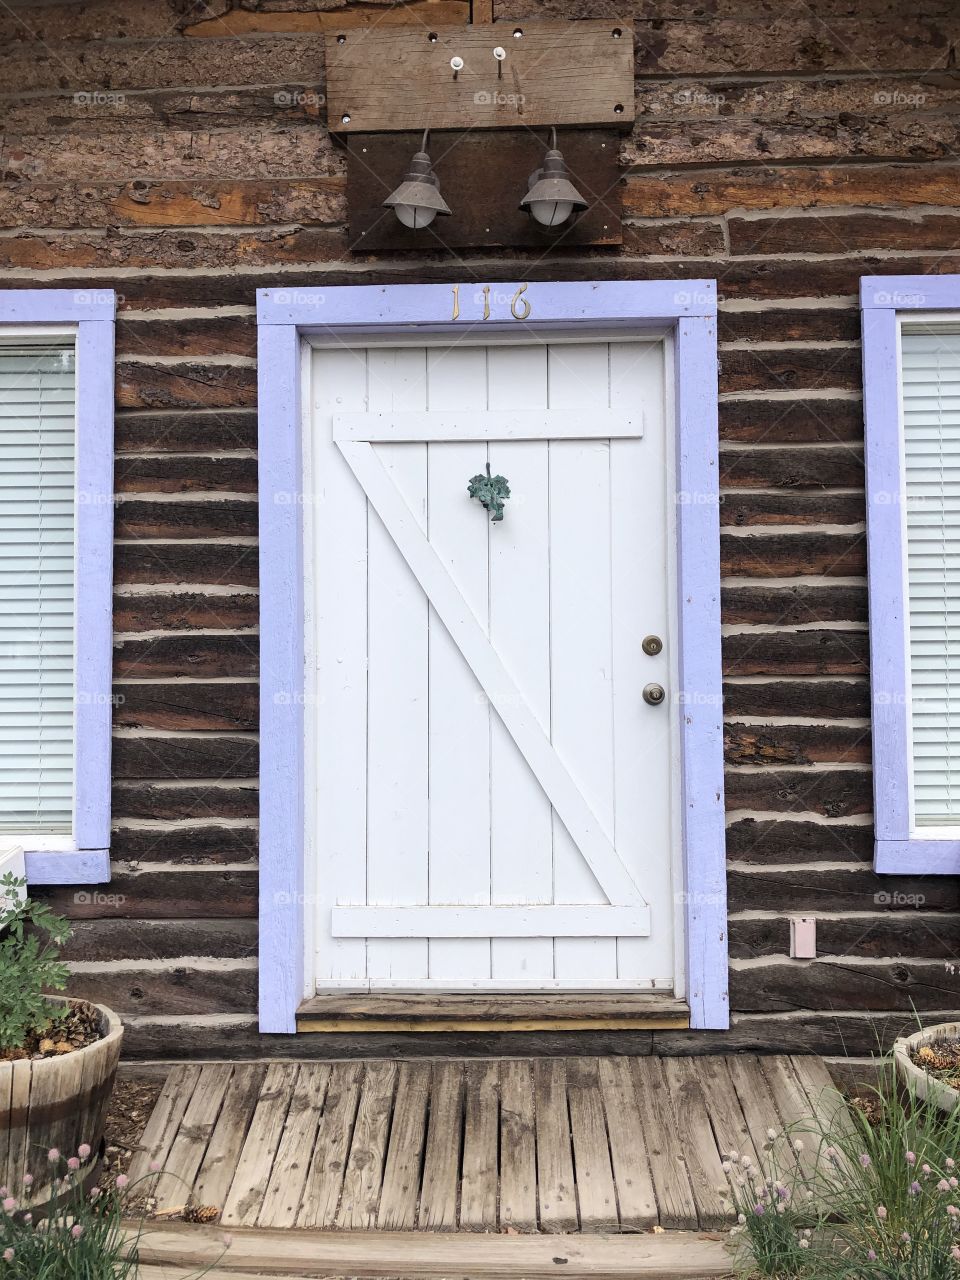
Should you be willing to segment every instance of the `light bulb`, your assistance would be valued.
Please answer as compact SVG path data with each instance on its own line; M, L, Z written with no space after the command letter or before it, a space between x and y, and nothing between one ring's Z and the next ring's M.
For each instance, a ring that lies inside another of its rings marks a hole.
M416 229L426 227L434 220L437 210L415 205L401 205L394 206L394 210L399 221L405 226L411 229Z
M530 203L530 210L534 218L543 225L550 227L557 226L565 222L572 213L573 205L571 201L565 201L535 200Z

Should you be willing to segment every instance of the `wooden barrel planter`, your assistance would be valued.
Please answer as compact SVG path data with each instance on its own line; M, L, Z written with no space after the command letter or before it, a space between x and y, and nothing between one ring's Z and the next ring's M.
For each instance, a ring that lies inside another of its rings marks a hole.
M89 1143L95 1158L101 1151L106 1111L115 1080L123 1033L121 1020L105 1006L95 1005L100 1017L101 1040L57 1057L0 1062L0 1184L22 1203L28 1199L23 1192L25 1174L33 1175L35 1194L50 1182L49 1150L56 1147L66 1158L76 1154L80 1144Z
M960 1039L960 1022L938 1024L896 1040L893 1049L898 1072L905 1084L912 1085L918 1097L931 1103L948 1113L960 1106L960 1092L913 1061L912 1053L925 1046L935 1048L938 1043Z

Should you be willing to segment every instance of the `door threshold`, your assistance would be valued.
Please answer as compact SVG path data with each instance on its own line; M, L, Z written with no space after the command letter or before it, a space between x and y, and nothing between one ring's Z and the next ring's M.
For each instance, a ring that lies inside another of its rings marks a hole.
M324 992L302 1002L297 1011L297 1033L368 1032L503 1032L613 1030L665 1030L689 1028L690 1006L670 993L584 992L502 993Z

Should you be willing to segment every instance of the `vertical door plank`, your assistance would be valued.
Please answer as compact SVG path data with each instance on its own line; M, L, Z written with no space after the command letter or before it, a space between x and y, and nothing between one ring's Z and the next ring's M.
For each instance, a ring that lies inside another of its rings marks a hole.
M430 901L436 903L490 903L490 720L486 697L455 643L431 609L430 626ZM462 591L465 600L486 628L488 621L488 543L490 519L482 507L467 496L469 478L484 471L487 458L485 442L443 442L428 446L428 524L430 541ZM433 410L486 403L486 351L481 347L458 347L428 351L429 406ZM436 939L430 942L430 977L442 980L484 980L490 978L490 942L486 939Z
M599 1069L597 1059L567 1059L566 1067L568 1099L575 1165L581 1231L599 1231L616 1230L619 1225L615 1188L606 1126L600 1090Z
M650 937L618 939L618 978L657 983L655 989L672 989L674 973L673 851L680 843L672 828L672 809L676 699L670 695L661 707L647 706L641 697L644 684L657 681L672 695L671 668L673 658L668 589L674 582L672 513L675 505L666 498L673 473L671 452L666 451L663 342L609 343L609 407L642 414L643 438L610 441L611 584L614 774L614 841L650 906L654 926ZM660 655L645 655L640 644L647 634L659 635L665 645Z
M411 1230L415 1227L420 1188L421 1164L426 1134L426 1120L431 1081L431 1065L427 1062L404 1062L400 1064L396 1099L377 1222L378 1229L396 1231Z
M388 1061L368 1063L359 1104L337 1221L338 1227L345 1229L372 1229L376 1226L397 1073L397 1063Z
M462 1062L445 1062L434 1063L429 1123L425 1154L419 1216L419 1229L452 1231L456 1229L462 1107Z
M688 1058L663 1058L662 1063L684 1156L696 1203L701 1226L705 1228L719 1227L729 1222L730 1208L719 1192L728 1185L710 1120L708 1104L692 1060Z
M315 1141L330 1072L330 1065L322 1063L302 1063L259 1214L257 1223L261 1227L292 1227L295 1223Z
M539 1211L541 1229L549 1231L575 1231L578 1226L574 1173L571 1151L571 1139L564 1064L561 1060L543 1059L534 1063Z
M268 1067L254 1114L225 1203L221 1221L224 1225L252 1227L256 1225L259 1212L267 1187L286 1118L296 1086L299 1070L297 1064L275 1063Z
M369 506L368 624L368 766L367 899L369 904L418 905L429 902L428 821L428 605L425 594L374 510ZM426 408L426 351L422 348L370 348L368 410L421 410ZM376 444L377 456L425 532L427 525L427 445L418 443ZM371 939L366 943L370 979L426 979L430 970L427 939Z
M308 815L305 853L316 887L315 947L317 981L366 981L366 944L364 939L332 938L329 911L337 901L364 902L366 889L367 738L367 500L332 438L332 413L336 410L365 410L367 382L366 351L340 347L312 352L312 410L310 421L311 497L303 512L312 561L305 593L307 627L305 810Z
M187 1204L191 1197L196 1176L221 1109L232 1074L232 1066L222 1064L210 1064L201 1067L200 1075L157 1184L156 1195L157 1208L162 1211Z
M267 1068L254 1064L240 1064L235 1067L225 1099L205 1153L195 1184L195 1197L197 1205L214 1207L221 1210L233 1179L238 1159L249 1127Z
M460 1223L461 1229L494 1230L497 1224L499 1099L499 1074L496 1062L470 1062L465 1067L465 1116L462 1167Z
M552 742L608 836L613 834L613 733L612 632L610 586L610 455L608 442L596 440L555 440L549 447ZM555 344L548 348L549 405L589 413L593 405L607 403L608 365L607 343ZM614 980L617 975L615 938L556 939L556 978L584 984ZM567 830L554 817L555 899L558 903L605 903L607 899Z
M606 1057L599 1060L600 1087L605 1109L611 1156L616 1186L621 1229L626 1230L645 1230L657 1224L658 1220L656 1199L629 1061L621 1057Z
M501 1091L501 1122L500 1227L513 1227L520 1231L537 1231L537 1179L533 1067L529 1060L503 1060L500 1065Z
M345 1169L358 1103L362 1066L355 1062L334 1062L331 1067L324 1107L319 1125L297 1221L297 1227L326 1228L333 1225L339 1204Z
M723 1057L712 1055L705 1055L691 1060L704 1092L710 1103L710 1117L721 1157L725 1159L733 1152L739 1157L747 1154L754 1162L759 1163L759 1154L755 1147Z
M550 733L550 636L548 492L548 443L544 441L493 441L488 445L491 473L505 475L511 490L504 520L490 526L490 638L545 732ZM506 904L551 903L553 894L553 829L551 804L496 712L495 702L491 719L491 864L492 902ZM488 350L489 409L547 408L547 349L543 345L491 346ZM492 977L508 980L553 979L553 940L546 938L492 940Z
M163 1165L175 1140L180 1124L199 1079L201 1068L193 1064L173 1067L167 1077L163 1088L141 1138L139 1151L134 1157L129 1170L130 1181L139 1183L142 1190L152 1189L155 1179L149 1184L140 1182L148 1175L151 1163Z
M698 1224L697 1209L673 1120L672 1108L658 1057L631 1059L637 1105L650 1159L650 1167L659 1209L660 1225L666 1228L695 1230Z

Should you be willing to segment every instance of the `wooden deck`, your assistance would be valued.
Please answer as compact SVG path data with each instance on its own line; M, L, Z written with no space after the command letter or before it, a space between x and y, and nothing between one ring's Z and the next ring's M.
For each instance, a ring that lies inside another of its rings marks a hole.
M721 1159L733 1149L756 1158L769 1130L800 1123L838 1103L826 1067L818 1057L709 1056L684 1058L628 1057L521 1060L434 1060L185 1065L173 1067L143 1136L130 1176L145 1179L161 1216L203 1209L202 1218L232 1228L301 1228L315 1231L620 1233L660 1227L691 1232L729 1225Z

